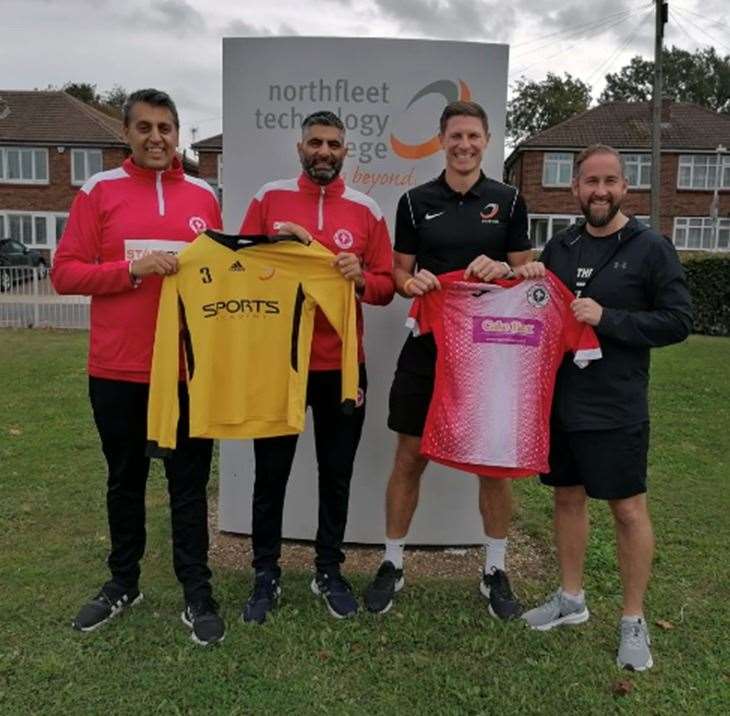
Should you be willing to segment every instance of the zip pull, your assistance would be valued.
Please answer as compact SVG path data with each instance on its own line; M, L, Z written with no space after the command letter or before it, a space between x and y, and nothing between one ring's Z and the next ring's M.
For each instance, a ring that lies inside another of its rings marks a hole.
M323 231L323 206L325 191L325 187L320 185L320 193L318 209L318 231Z
M158 171L156 178L156 189L158 205L158 212L160 216L165 216L165 205L163 189L162 182L162 177L163 171Z

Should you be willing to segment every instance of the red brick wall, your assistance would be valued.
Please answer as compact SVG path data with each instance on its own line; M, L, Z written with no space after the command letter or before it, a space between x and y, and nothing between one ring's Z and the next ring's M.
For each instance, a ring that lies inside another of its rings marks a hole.
M581 214L569 188L551 188L542 186L543 151L527 151L520 154L513 167L509 179L521 189L530 214ZM661 197L660 220L662 233L672 237L674 218L678 216L708 216L713 194L713 191L691 191L677 189L677 174L679 154L663 154L661 170ZM624 204L625 213L645 215L650 215L650 189L630 189ZM725 190L720 193L720 216L730 216L730 191Z
M199 177L207 180L211 179L217 182L218 172L217 158L221 152L215 151L216 152L200 151L198 155L199 167Z
M50 184L46 185L29 185L0 183L0 209L5 210L63 212L67 212L79 188L71 184L71 150L67 147L61 155L55 147L48 147L49 171ZM124 148L104 149L102 154L104 170L115 168L121 164L128 153Z

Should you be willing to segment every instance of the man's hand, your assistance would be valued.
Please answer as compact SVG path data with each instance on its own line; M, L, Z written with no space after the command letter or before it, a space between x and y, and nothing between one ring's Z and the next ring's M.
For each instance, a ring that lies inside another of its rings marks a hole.
M464 275L464 280L473 277L485 283L497 279L508 277L512 273L509 265L504 262L496 261L489 258L484 255L480 255L471 262L466 269Z
M435 275L429 271L424 269L420 269L411 277L407 279L403 285L403 291L409 296L421 296L433 290L440 289L441 287L440 283Z
M526 279L534 279L543 278L546 274L546 269L543 263L536 261L531 261L516 267L513 270L516 277L520 277Z
M308 245L312 242L313 238L310 233L310 232L301 226L292 222L278 222L274 224L274 228L277 232L277 235L293 235L302 242Z
M337 268L345 279L354 281L357 290L362 291L365 287L365 279L363 274L362 265L359 257L352 253L347 252L343 252L338 254L333 262L333 266Z
M130 275L134 278L142 278L149 275L155 274L163 276L175 274L178 270L178 261L176 256L166 253L158 251L154 251L137 260L132 261L130 265Z
M602 306L590 298L578 298L571 303L571 309L575 318L580 322L585 323L594 327L598 325L601 319L603 310Z

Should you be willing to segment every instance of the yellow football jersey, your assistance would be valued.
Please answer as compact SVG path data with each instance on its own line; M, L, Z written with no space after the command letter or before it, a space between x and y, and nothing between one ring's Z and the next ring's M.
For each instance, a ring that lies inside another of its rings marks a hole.
M251 244L250 238L209 232L201 235L179 254L179 272L164 279L158 312L148 407L148 439L157 451L174 448L179 414L178 391L180 337L183 343L190 403L190 437L239 438L269 437L300 432L304 429L306 388L315 310L318 305L342 340L342 388L343 410L355 404L358 382L356 303L353 282L344 279L332 263L335 255L316 242L306 245L293 241Z

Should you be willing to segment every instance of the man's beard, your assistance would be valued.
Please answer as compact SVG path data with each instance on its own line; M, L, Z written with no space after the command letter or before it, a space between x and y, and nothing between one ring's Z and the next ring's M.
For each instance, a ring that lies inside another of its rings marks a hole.
M605 214L599 214L594 212L591 208L590 203L581 203L581 209L589 225L597 228L601 228L609 224L619 211L621 207L620 203L617 203L610 199L608 209Z
M321 160L317 160L313 158L309 159L302 157L301 162L303 168L313 181L320 184L327 184L335 180L340 173L343 165L343 160L336 160L329 162L327 168L317 167L316 164L321 164Z

